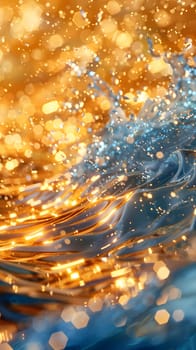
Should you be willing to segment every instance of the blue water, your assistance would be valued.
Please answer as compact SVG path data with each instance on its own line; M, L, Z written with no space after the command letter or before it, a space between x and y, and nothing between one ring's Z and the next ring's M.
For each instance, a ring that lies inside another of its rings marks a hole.
M41 254L39 271L30 269L28 265L11 265L1 262L0 269L16 276L20 274L25 283L34 282L35 293L26 292L24 287L21 293L13 294L2 280L0 299L0 311L4 319L19 324L17 332L10 344L14 349L43 350L50 349L51 336L57 332L59 342L55 349L83 350L88 349L94 350L107 349L119 350L134 349L146 349L191 350L196 349L196 218L193 211L196 206L196 169L195 165L196 141L196 68L190 67L182 56L174 56L170 61L174 72L173 79L167 95L161 100L147 101L137 117L125 116L118 99L109 88L104 86L104 94L108 94L113 106L110 112L110 119L105 128L88 148L87 153L82 162L71 170L72 182L83 188L82 197L85 203L70 214L62 211L59 218L55 218L55 230L50 230L53 226L47 221L48 236L58 237L51 245L43 247L38 244L31 247L17 247L12 250L17 254L26 249L26 254ZM80 271L84 276L97 261L104 264L102 277L94 275L84 286L57 286L53 295L44 298L38 291L38 287L45 279L45 263L73 261L84 257L88 262ZM128 279L131 275L137 282L146 273L147 278L141 290L126 285L123 290L113 292L111 272L115 269L125 269L122 276ZM70 306L77 313L84 312L87 317L87 325L78 330L70 320L66 321L62 318L62 310L67 314ZM149 259L152 253L156 255L156 259L165 263L170 272L168 279L160 281L153 269L153 261ZM103 307L94 313L88 305L88 300L97 293L103 296ZM168 322L160 326L155 320L156 311L165 309L169 315ZM103 93L102 89L104 82L91 72L92 86L99 95ZM116 301L115 296L126 292L130 296L125 306ZM31 312L27 312L23 305L32 305L42 310L33 317ZM178 297L169 297L172 287L181 292ZM177 322L174 316L177 309L184 316ZM163 304L159 305L158 300L163 294L168 296ZM66 232L63 237L57 236L62 229ZM69 246L65 242L65 236L69 241Z

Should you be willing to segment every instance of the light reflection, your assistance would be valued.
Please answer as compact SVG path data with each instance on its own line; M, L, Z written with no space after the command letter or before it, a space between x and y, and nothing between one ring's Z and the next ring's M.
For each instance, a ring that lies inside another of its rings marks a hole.
M192 157L183 153L195 135L186 138L186 123L190 117L190 129L194 129L191 112L186 116L186 108L191 109L193 84L183 90L184 79L180 91L167 90L177 66L172 62L172 53L184 54L185 62L181 63L182 77L191 80L190 67L194 68L195 42L194 31L195 9L191 1L157 1L147 4L142 1L101 1L99 5L86 2L82 6L71 1L62 8L60 1L15 1L0 7L1 46L0 53L0 130L1 216L0 237L2 298L10 293L43 301L35 309L29 308L19 299L18 304L11 300L6 301L11 316L18 313L38 316L46 311L62 310L62 303L85 304L84 309L62 311L61 318L66 322L71 322L76 329L87 328L90 323L90 312L98 313L110 306L120 305L125 310L130 308L130 302L147 290L152 281L160 288L173 279L173 272L184 264L195 260L195 240L190 238L190 222L196 214L191 176ZM173 286L158 297L152 295L146 298L146 304L152 299L152 304L162 308L155 312L154 319L158 325L165 325L172 320L182 322L186 314L178 307L171 313L163 306L169 301L180 299L184 296L180 288ZM3 330L0 334L1 349L12 349L8 343L18 328L26 327L24 321L18 322L14 319L8 324L0 320ZM66 347L69 341L68 335L62 332L53 332L47 343L55 350ZM177 161L178 169L175 174L169 174L169 166L176 154L180 153ZM125 317L117 317L115 327L124 327L129 320ZM182 142L173 143L180 130L180 125L184 125L184 131L181 135ZM164 139L164 132L170 131L175 124L177 131ZM180 107L190 92L183 106L185 118L181 118ZM184 205L182 218L175 210ZM165 185L160 172L165 171L163 178L171 177ZM157 133L161 129L161 135L152 132L153 126ZM39 346L34 343L27 348ZM153 121L154 125L148 124L149 119ZM136 147L140 150L133 154ZM151 105L149 99L155 99ZM155 116L159 122L154 122ZM188 210L191 205L191 215Z

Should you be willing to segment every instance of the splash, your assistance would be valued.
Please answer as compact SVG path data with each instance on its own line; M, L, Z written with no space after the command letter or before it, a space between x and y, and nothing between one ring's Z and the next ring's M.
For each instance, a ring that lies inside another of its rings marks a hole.
M87 74L90 80L89 89L97 96L106 97L110 104L109 120L104 128L95 134L80 162L56 177L26 186L21 185L10 195L5 186L1 196L2 222L0 237L1 260L0 265L0 284L1 340L9 342L12 349L83 349L118 348L128 349L131 345L136 349L168 348L174 346L184 350L195 341L194 335L196 326L194 313L196 289L195 280L195 236L196 196L195 192L196 176L195 162L196 136L195 122L196 116L196 69L181 55L173 55L166 60L173 72L173 80L166 96L157 100L147 100L137 117L132 116L127 117L120 104L122 96L117 94L93 71L80 72L72 65L76 75ZM178 336L183 330L184 344Z

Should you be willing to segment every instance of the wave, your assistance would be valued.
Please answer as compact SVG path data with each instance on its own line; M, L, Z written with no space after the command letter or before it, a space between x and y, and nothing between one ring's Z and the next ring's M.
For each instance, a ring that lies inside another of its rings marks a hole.
M196 194L195 190L196 180L195 156L196 152L196 130L195 126L196 112L196 68L189 66L182 54L167 59L173 70L173 80L166 96L160 100L148 100L136 118L125 115L115 94L93 71L87 72L92 82L90 87L99 95L107 95L111 102L110 118L102 132L95 134L93 142L88 146L86 155L79 164L57 177L14 190L9 195L9 188L1 194L2 222L0 234L0 307L2 331L0 337L15 349L30 349L32 345L38 349L48 349L50 344L57 349L92 349L108 348L119 349L120 343L123 350L133 347L138 350L176 346L181 350L193 348L196 324L193 310L196 304L195 264Z

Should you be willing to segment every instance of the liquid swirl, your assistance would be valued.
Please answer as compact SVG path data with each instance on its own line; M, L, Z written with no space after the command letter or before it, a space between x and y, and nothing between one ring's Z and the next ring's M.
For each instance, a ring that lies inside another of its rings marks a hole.
M1 251L0 274L0 303L2 340L9 340L14 349L32 348L36 345L40 350L51 346L55 349L98 349L102 346L119 350L119 341L126 350L132 345L137 349L179 345L176 336L183 328L187 338L193 335L196 324L193 310L195 303L195 235L196 171L195 167L196 137L195 121L196 117L195 81L196 69L189 65L183 55L174 55L167 59L174 72L172 83L165 98L158 101L147 100L137 118L126 116L118 101L118 97L96 73L89 71L90 87L100 96L106 96L110 103L109 120L103 130L95 135L81 161L57 177L19 187L15 184L3 187L1 197L1 218L0 247Z

